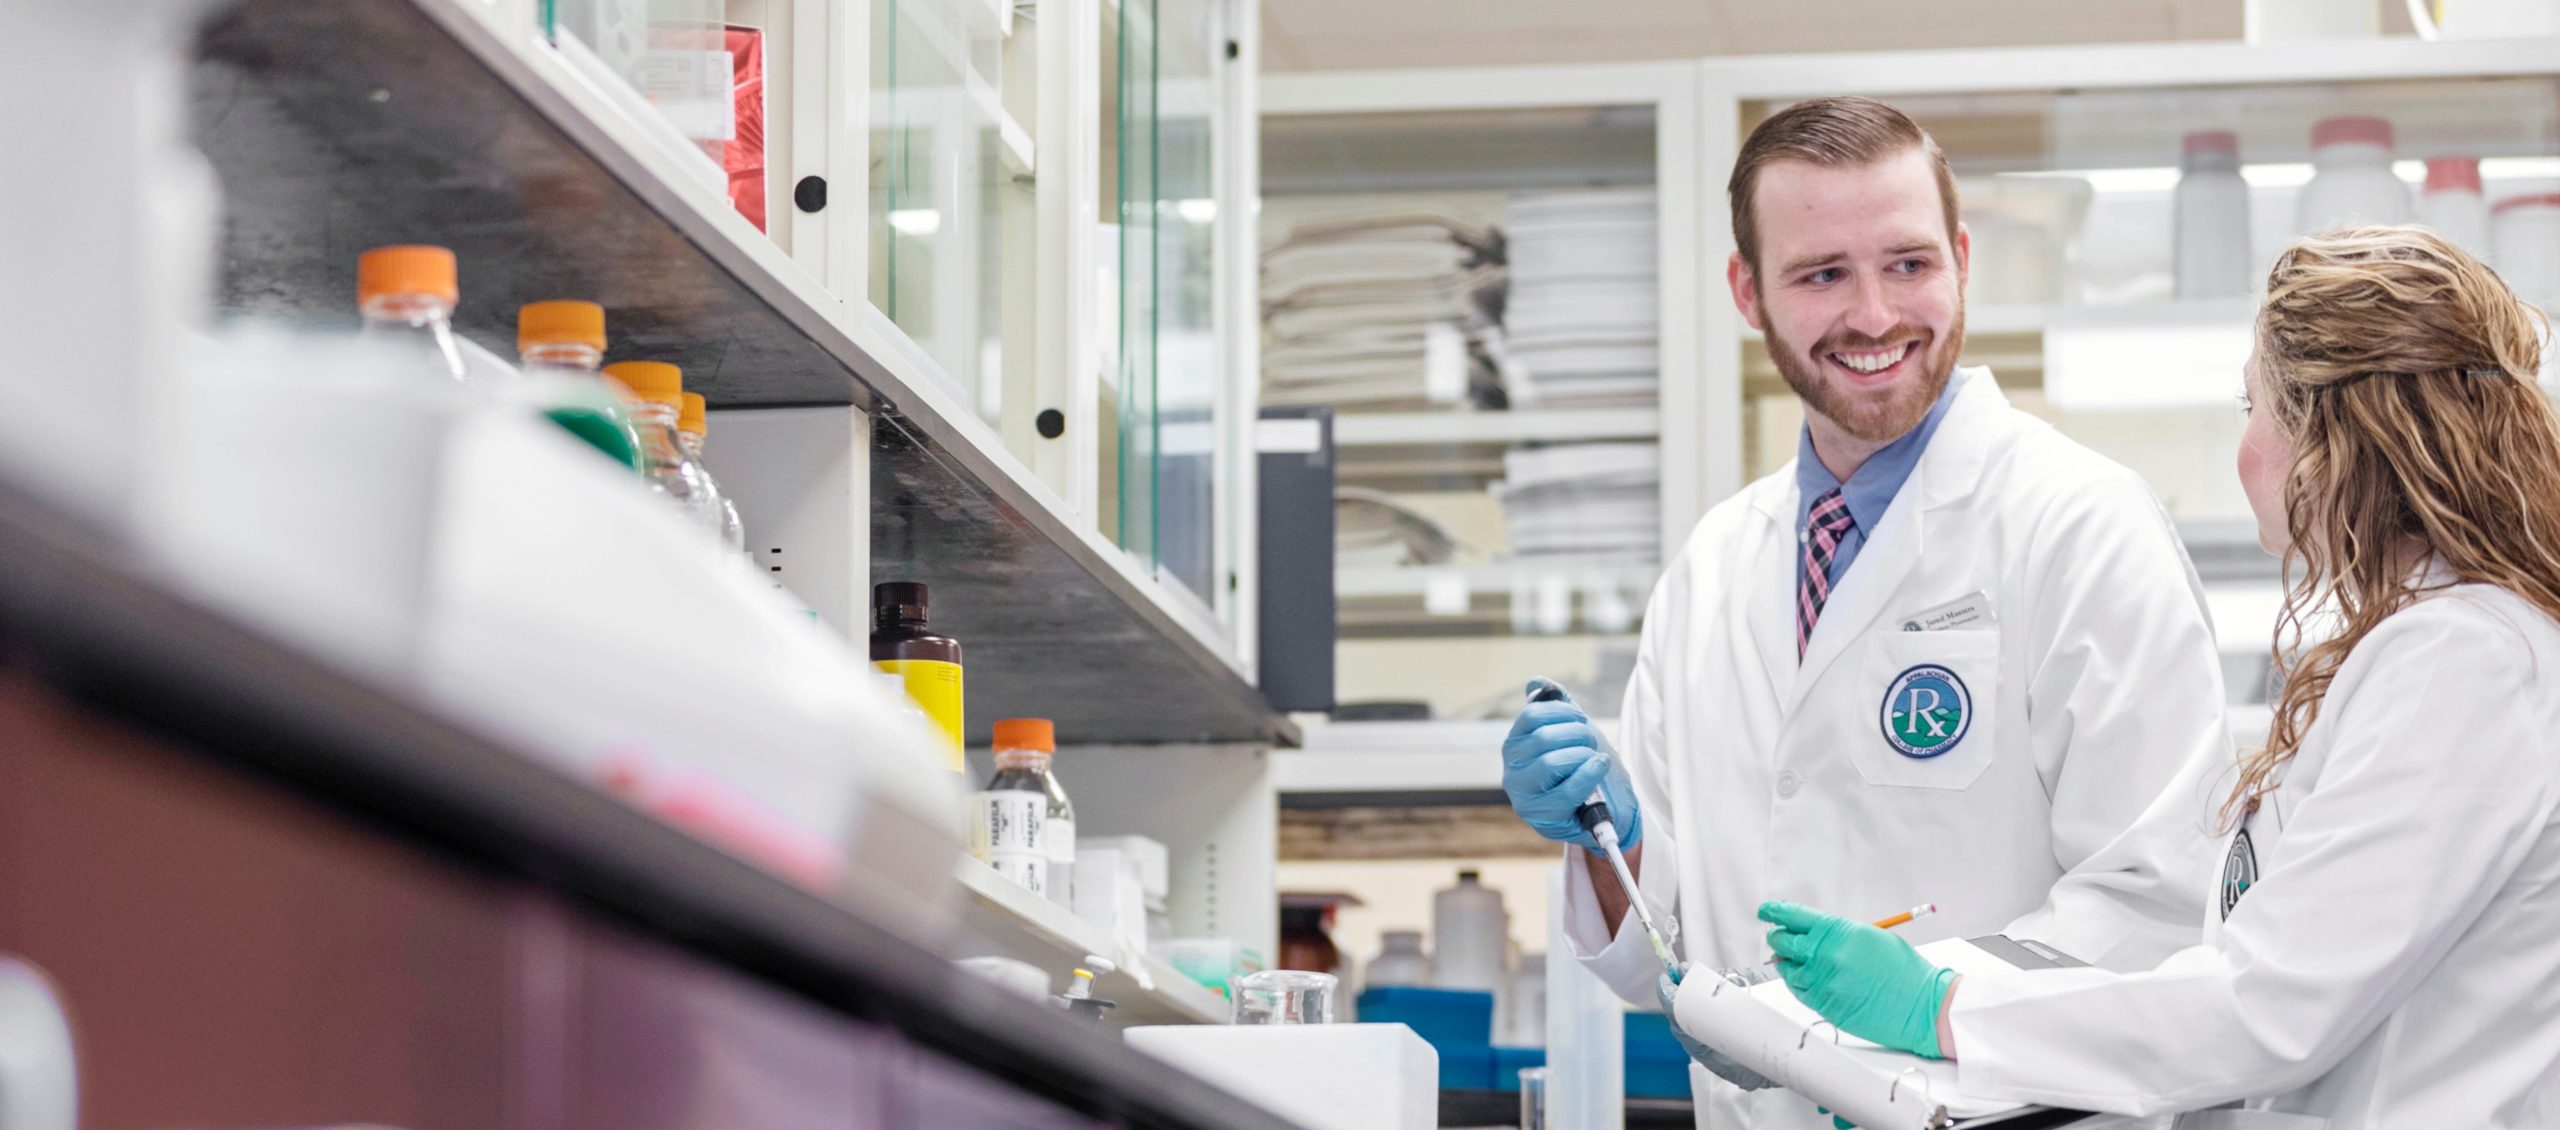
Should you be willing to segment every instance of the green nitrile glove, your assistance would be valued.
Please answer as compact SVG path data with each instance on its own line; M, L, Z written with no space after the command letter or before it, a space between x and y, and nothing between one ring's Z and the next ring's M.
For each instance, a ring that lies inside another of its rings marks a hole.
M1934 966L1900 938L1884 930L1782 901L1763 902L1757 917L1776 926L1766 937L1777 958L1779 973L1800 1001L1846 1032L1880 1044L1930 1058L1943 1058L1937 1036L1937 1016L1955 971Z

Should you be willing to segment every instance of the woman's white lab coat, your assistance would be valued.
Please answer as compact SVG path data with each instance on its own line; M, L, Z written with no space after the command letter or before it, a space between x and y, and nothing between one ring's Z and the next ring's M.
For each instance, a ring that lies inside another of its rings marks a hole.
M2297 1115L2215 1123L2332 1129L2560 1127L2560 686L2560 627L2505 590L2464 584L2423 600L2383 621L2344 662L2281 785L2229 842L2204 941L2149 971L2058 970L1965 980L1956 991L1950 1014L1962 1085L1967 1094L2137 1114L2250 1099L2249 1108ZM2196 779L2196 804L2154 815L2167 822L2217 804L2232 778Z
M2192 943L2216 844L2201 828L2124 835L2189 761L2230 761L2218 656L2198 583L2171 522L2142 480L2008 405L1988 371L1969 370L1930 443L1834 593L1799 664L1792 621L1798 549L1793 464L1719 505L1702 522L1652 598L1617 745L1628 763L1643 815L1642 887L1651 905L1677 915L1691 961L1729 967L1765 959L1758 903L1779 897L1855 916L1878 916L1933 901L1942 913L1904 931L1914 942L2012 929L2111 968L2143 968ZM1628 1000L1651 1006L1659 969L1630 914L1615 937L1604 926L1584 866L1569 860L1564 926L1577 956ZM1743 1093L1694 1070L1702 1127L1828 1127L1805 1100L1781 1091ZM1936 704L1917 733L1901 709Z

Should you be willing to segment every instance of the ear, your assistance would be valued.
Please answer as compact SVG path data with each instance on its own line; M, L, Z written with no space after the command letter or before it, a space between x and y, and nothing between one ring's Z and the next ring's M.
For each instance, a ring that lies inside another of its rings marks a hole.
M1731 254L1728 263L1727 276L1732 298L1747 325L1754 331L1765 332L1757 293L1755 273L1738 250Z
M1953 252L1959 276L1960 292L1969 278L1970 226L1960 220L1956 228Z

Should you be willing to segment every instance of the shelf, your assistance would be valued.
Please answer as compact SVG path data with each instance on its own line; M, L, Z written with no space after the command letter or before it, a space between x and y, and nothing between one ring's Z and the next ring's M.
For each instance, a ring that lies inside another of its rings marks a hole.
M893 1028L917 1043L990 1075L1056 1098L1102 1123L1157 1127L1284 1130L1284 1124L1214 1085L1191 1078L969 976L911 934L913 923L872 918L706 844L536 760L169 592L155 570L103 535L0 482L0 629L16 671L85 712L152 736L191 761L216 767L245 785L286 795L318 830L395 842L425 869L451 871L481 897L504 901L510 886L533 887L617 928L677 949L818 1009ZM96 757L139 757L131 743L107 743Z
M1449 445L1510 445L1532 442L1568 442L1610 440L1655 440L1660 434L1660 412L1655 409L1536 409L1516 411L1376 413L1339 413L1334 420L1336 448Z
M1650 187L1657 178L1657 117L1652 106L1631 104L1560 107L1402 111L1363 106L1357 114L1336 113L1325 98L1341 85L1333 74L1270 75L1262 83L1261 184L1264 196L1394 192L1504 192L1537 188Z
M1455 793L1481 794L1500 791L1502 766L1499 750L1511 727L1510 720L1442 720L1422 722L1324 722L1306 727L1304 748L1272 754L1274 787L1285 798L1295 795L1376 794L1386 797ZM1596 720L1604 736L1614 737L1619 723L1614 717Z
M974 860L962 859L957 866L957 880L967 893L963 927L989 947L988 953L1023 960L1051 974L1055 988L1062 988L1072 969L1089 953L1113 958L1114 949L1103 931L1061 906L1033 893ZM1148 956L1142 964L1154 988L1145 988L1126 970L1097 977L1095 996L1117 1002L1109 1021L1115 1026L1228 1022L1229 1010L1226 998L1175 970L1160 958Z
M1511 562L1484 566L1420 566L1381 568L1341 569L1336 572L1336 596L1343 599L1374 598L1403 598L1426 599L1438 586L1449 586L1468 595L1510 595L1516 582L1562 577L1579 587L1597 579L1631 591L1648 594L1661 569L1654 564L1556 563Z
M1091 743L1294 740L1211 626L1101 534L1064 515L1054 496L901 340L885 318L839 300L714 193L665 174L672 164L532 36L507 37L451 0L247 1L208 28L190 82L192 134L219 174L226 211L218 303L224 315L351 329L356 254L374 244L433 240L454 248L461 262L460 330L503 354L512 353L514 308L524 300L582 295L609 308L614 355L675 361L713 407L852 405L876 414L871 510L873 575L932 583L936 626L968 645L973 740L983 741L996 717L1053 717L1064 740ZM1125 710L1117 693L1132 685L1155 690L1152 709Z

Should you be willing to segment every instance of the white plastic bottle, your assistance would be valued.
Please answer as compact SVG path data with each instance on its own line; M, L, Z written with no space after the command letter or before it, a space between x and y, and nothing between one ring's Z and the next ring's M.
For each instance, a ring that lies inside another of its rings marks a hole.
M2483 184L2478 157L2428 158L2421 200L2421 222L2462 249L2486 261L2490 254L2489 209L2483 193Z
M734 552L746 553L742 522L734 502L720 487L703 457L703 446L707 438L707 402L700 394L685 392L678 422L678 436L686 456L702 469L703 482L721 516L720 536L724 544Z
M2241 175L2237 133L2216 130L2186 133L2182 141L2182 173L2173 195L2174 225L2173 261L2176 297L2183 299L2226 297L2247 294L2252 284L2249 214L2249 187Z
M1420 930L1385 931L1381 936L1381 949L1367 964L1364 988L1408 986L1431 986L1434 982L1433 961L1424 951Z
M1543 1045L1546 1023L1546 956L1542 953L1527 953L1520 957L1514 974L1509 1044L1533 1047Z
M1482 885L1478 870L1460 870L1456 886L1435 893L1433 925L1435 981L1439 988L1502 991L1507 979L1505 959L1509 942L1508 914L1501 894Z
M2415 220L2415 208L2407 185L2392 171L2393 131L2388 120L2369 116L2342 116L2322 120L2315 125L2312 134L2314 175L2302 188L2297 199L2297 234L2308 235L2346 226L2407 224Z
M405 364L422 373L467 383L465 364L451 328L451 316L458 301L457 259L449 249L425 245L391 245L372 248L360 254L357 267L359 308L363 321L362 336L401 352Z
M714 538L720 535L721 516L701 466L686 454L677 430L682 401L682 376L679 367L662 362L630 361L606 366L604 372L628 392L628 411L641 441L647 478L653 489L673 500L692 520Z
M2560 304L2560 182L2540 181L2517 185L2519 191L2504 196L2494 205L2492 217L2493 267L2519 297L2549 310Z

